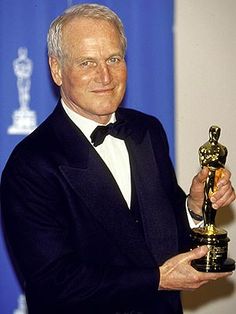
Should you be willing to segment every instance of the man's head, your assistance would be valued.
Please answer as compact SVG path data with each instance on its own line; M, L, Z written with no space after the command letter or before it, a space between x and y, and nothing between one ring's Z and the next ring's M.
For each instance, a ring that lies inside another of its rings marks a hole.
M126 65L124 60L126 47L126 40L122 23L116 14L106 7L94 4L84 4L74 6L65 11L62 15L53 21L50 27L48 35L48 46L49 62L54 82L61 88L61 95L66 105L76 112L86 117L99 122L105 123L109 120L111 113L115 112L123 98L126 86Z
M209 132L209 137L211 142L216 143L218 142L220 136L221 130L218 126L213 125L213 126L210 127Z
M56 57L61 62L63 58L62 35L62 30L64 26L74 18L90 18L96 20L102 20L110 22L117 30L119 34L123 52L124 56L126 51L127 42L124 31L124 27L119 17L111 10L105 6L100 5L96 4L78 4L80 5L75 5L66 10L63 14L55 19L51 24L48 32L48 36L47 40L48 44L48 53L49 57Z

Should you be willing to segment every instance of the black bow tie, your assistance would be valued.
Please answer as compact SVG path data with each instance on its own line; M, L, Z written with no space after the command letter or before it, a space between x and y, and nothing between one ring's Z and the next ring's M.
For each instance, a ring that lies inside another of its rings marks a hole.
M105 138L108 134L112 136L123 140L128 136L129 132L127 128L126 127L126 121L122 121L124 120L120 121L116 121L115 123L111 123L105 126L97 126L90 136L92 142L95 147L103 143L103 142Z

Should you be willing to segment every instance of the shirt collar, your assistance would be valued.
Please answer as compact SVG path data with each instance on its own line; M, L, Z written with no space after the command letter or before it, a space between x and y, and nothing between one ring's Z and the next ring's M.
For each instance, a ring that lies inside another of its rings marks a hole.
M61 99L61 103L63 108L68 116L74 123L83 133L90 142L91 142L90 134L91 136L91 134L97 126L101 125L103 124L100 124L77 113L68 107L63 100L64 99ZM116 121L115 113L112 113L111 117L107 124L112 123Z

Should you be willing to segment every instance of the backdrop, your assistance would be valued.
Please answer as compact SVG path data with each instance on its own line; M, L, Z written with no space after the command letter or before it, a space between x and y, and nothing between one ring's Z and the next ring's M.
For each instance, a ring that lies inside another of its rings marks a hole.
M46 47L46 34L51 21L70 5L82 2L61 0L54 1L42 0L0 0L0 140L0 172L14 146L42 122L55 106L58 97L57 92L51 81L48 69ZM173 80L173 0L129 0L123 1L117 0L97 1L108 6L119 14L124 23L128 40L127 62L128 66L128 87L123 106L135 108L158 117L164 125L169 139L172 159L174 160L174 112L173 105L174 101ZM26 314L24 297L8 258L2 236L0 240L0 314Z
M198 149L207 139L209 126L215 124L222 128L220 142L227 147L229 152L226 165L232 171L232 184L236 187L236 143L235 138L236 126L235 122L236 112L236 63L235 59L236 53L236 0L175 0L175 70L176 94L175 106L176 110L175 119L176 163L177 175L180 185L188 192L190 182L193 176L199 168ZM185 309L185 314L222 314L234 314L236 310L236 272L234 275L226 279L216 281L202 287L194 292L185 292L183 298ZM236 259L236 230L235 226L236 210L236 201L230 207L218 210L216 219L217 225L227 230L230 239L229 246L229 256Z

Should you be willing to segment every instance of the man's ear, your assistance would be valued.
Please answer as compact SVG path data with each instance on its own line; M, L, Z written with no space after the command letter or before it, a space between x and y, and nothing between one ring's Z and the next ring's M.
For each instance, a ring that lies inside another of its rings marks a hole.
M52 77L56 85L61 86L62 84L61 67L61 66L58 60L56 59L58 58L53 57L49 57L49 64L51 72Z

